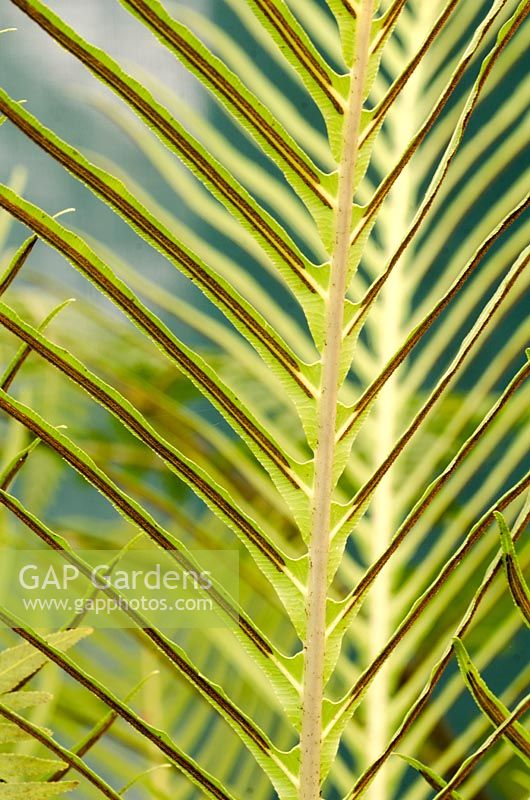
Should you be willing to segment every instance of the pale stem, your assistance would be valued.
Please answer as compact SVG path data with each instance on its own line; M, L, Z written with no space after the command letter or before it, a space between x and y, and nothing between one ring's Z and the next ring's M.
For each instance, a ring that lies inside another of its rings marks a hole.
M318 408L318 441L315 456L315 470L312 511L312 528L309 552L309 571L306 609L307 629L305 650L301 743L300 800L317 800L320 796L320 770L322 746L322 713L324 682L326 607L331 505L333 488L333 470L335 454L336 422L345 298L347 286L348 257L360 124L374 4L374 0L363 0L358 20L356 39L356 54L350 76L350 90L344 125L342 152L340 163L333 252L331 262L331 277L326 303L325 335L322 357L322 374Z
M371 763L380 753L388 741L391 698L388 661L380 670L367 693L366 704L367 731L366 742L367 763ZM368 635L368 660L372 661L384 647L392 632L392 600L391 591L392 571L388 564L375 580L369 596ZM388 546L395 528L394 470L390 469L380 485L373 499L370 541L371 561L375 562ZM376 428L374 454L376 464L381 462L394 445L397 433L397 417L399 410L399 393L395 375L385 384L377 403L373 420ZM379 353L382 365L390 358L399 339L402 289L397 271L395 271L385 286L381 299L381 323L378 327ZM368 792L369 800L380 800L387 796L387 772L386 765L379 772Z
M407 250L382 291L375 321L377 359L382 369L403 340L403 324L409 300L406 273L412 251ZM392 714L391 661L387 661L375 678L366 695L366 760L369 765L384 751L392 732L390 725ZM389 562L376 579L369 595L368 610L368 660L373 662L393 633L393 615L392 586L394 578L393 562ZM374 431L374 467L380 464L392 449L399 434L399 422L404 400L404 387L400 386L398 377L395 373L382 390L376 404L373 417ZM387 256L395 251L410 223L410 210L413 206L417 188L415 177L409 166L390 194L381 216L386 261ZM395 471L392 467L382 481L373 498L370 541L370 560L374 563L388 547L396 528L397 489ZM388 120L388 126L392 152L401 153L414 133L422 80L420 67L399 98ZM392 794L389 766L387 761L379 771L367 793L367 800L383 800ZM434 10L421 9L408 46L413 53L421 41L421 36Z

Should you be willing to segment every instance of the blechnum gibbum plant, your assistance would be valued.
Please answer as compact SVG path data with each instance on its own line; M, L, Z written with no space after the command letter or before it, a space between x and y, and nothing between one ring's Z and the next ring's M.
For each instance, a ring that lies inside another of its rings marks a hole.
M32 233L7 259L0 290L12 295L12 305L0 300L3 353L10 353L0 391L5 437L0 497L11 542L42 542L87 573L83 546L123 547L135 532L193 566L193 547L241 547L240 601L214 585L208 592L229 630L169 635L133 613L133 634L98 631L87 639L80 662L63 651L88 633L75 618L66 632L43 636L2 608L0 619L25 642L0 658L2 742L27 738L60 761L9 752L0 756L1 796L45 798L74 788L80 797L161 797L327 799L521 798L529 791L528 664L518 657L530 611L526 580L529 471L524 434L529 399L523 301L528 288L528 175L524 173L526 87L520 79L530 1L499 0L474 4L456 0L327 0L225 0L221 10L233 23L222 28L195 9L152 0L118 0L123 8L203 85L217 105L213 117L188 109L158 80L144 73L136 78L39 0L10 0L19 11L19 38L32 23L112 90L92 102L124 132L178 197L165 208L109 157L83 155L31 113L31 90L26 104L0 89L0 114L79 181L207 298L215 314L182 282L169 292L141 263L127 264L117 244L97 242L59 220L53 185L48 188L47 211L24 199L18 186L0 186L0 208ZM36 255L44 245L54 249L98 291L87 300L65 309L64 286L39 274ZM55 686L54 726L77 745L68 748L18 712L50 697L23 687L50 674L49 661L70 678ZM97 493L119 513L107 525L86 502L75 519L48 503L66 474L77 492ZM131 689L155 664L162 673L132 700ZM46 467L46 501L32 488ZM515 654L499 675L504 653ZM112 314L98 292L122 313ZM112 665L99 657L112 649Z

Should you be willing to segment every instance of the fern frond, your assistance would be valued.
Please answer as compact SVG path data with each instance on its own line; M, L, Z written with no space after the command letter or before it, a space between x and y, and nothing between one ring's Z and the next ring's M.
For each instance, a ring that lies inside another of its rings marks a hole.
M35 152L54 178L35 181L15 169L0 187L0 353L5 364L0 380L2 548L50 548L89 578L88 549L115 549L114 570L140 536L184 569L201 571L199 548L237 550L240 566L238 595L215 581L204 590L223 628L160 630L149 613L127 607L124 631L96 630L76 661L4 607L0 612L6 638L25 638L29 671L0 697L0 739L36 742L60 760L38 786L41 750L0 759L0 776L22 773L32 797L60 791L68 772L80 772L79 796L138 794L156 797L282 800L425 800L430 790L438 797L513 797L523 784L513 764L528 762L528 670L520 660L530 605L525 573L530 551L523 534L529 523L527 318L529 217L525 43L529 0L432 0L231 0L199 7L149 0L87 5L86 17L54 11L41 0L10 0L4 24L24 23L1 43L25 78L34 61L12 49L30 30L64 68L75 64L90 83L66 103L59 136L42 105L32 113L9 86L0 90L1 133ZM120 43L119 59L105 51L91 22L105 5L115 17ZM42 728L44 710L27 722L20 712L50 697L57 697L52 713L58 740ZM76 204L75 230L44 210ZM79 203L58 200L62 173L71 177L63 192L81 194ZM109 586L87 591L121 602L122 590ZM125 62L129 32L143 65ZM464 713L468 687L479 709L474 717ZM85 618L84 610L70 620L74 639ZM151 75L143 47L163 66ZM65 308L66 289L82 301ZM85 117L108 135L96 139ZM159 679L135 694L155 669Z

